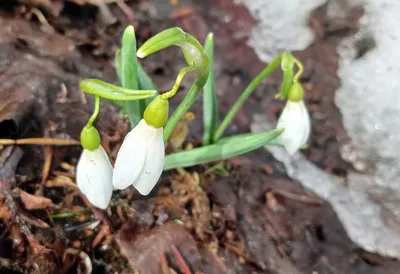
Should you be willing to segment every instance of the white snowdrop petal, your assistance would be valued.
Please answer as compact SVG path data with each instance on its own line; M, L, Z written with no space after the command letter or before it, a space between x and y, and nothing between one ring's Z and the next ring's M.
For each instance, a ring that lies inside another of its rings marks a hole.
M305 107L304 102L292 102L288 100L282 113L279 119L277 124L277 128L284 128L285 130L279 137L280 141L285 147L288 153L292 155L307 141L310 130L310 123L307 111Z
M77 166L76 177L77 184L80 190L94 206L103 209L107 208L111 198L113 189L112 182L112 167L108 157L108 156L101 145L98 149L91 151L84 149Z
M311 123L309 113L303 101L301 101L302 105L302 117L304 134L301 147L302 146L307 143L308 140L311 132Z
M124 189L130 186L137 178L141 172L144 165L146 152L147 144L149 138L152 133L151 129L146 123L143 118L135 128L130 131L126 136L118 152L115 163L112 181L114 188L119 189Z
M148 145L146 153L146 158L143 169L136 181L133 184L140 194L144 195L148 195L154 187L158 181L162 173L164 164L165 152L163 137L163 128L159 128L157 129L153 128L154 132L153 136L149 140Z

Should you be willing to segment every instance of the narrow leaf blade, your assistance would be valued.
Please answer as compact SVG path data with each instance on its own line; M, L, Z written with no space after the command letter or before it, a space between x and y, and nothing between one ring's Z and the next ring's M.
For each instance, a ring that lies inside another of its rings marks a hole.
M218 117L218 105L216 92L214 70L214 51L213 49L214 45L213 35L211 32L207 37L205 45L204 50L209 60L209 74L208 79L204 87L203 96L203 120L204 126L203 141L203 145L207 145L211 144L216 129Z
M138 76L138 64L136 54L136 49L137 51L135 32L133 26L130 26L125 29L122 39L121 57L120 62L121 66L120 67L121 83L124 88L136 90L139 89ZM132 127L138 123L141 119L144 111L143 107L143 103L138 101L132 101L130 102L124 102L125 107L130 123Z
M265 133L261 133L245 134L245 136L236 136L233 138L227 140L221 139L218 143L193 149L192 150L175 153L166 156L164 166L164 170L170 170L176 168L188 167L211 162L224 160L243 154L247 153L268 144L280 135L284 131L281 129L275 129L277 130L272 130Z
M182 42L186 41L186 36L184 31L181 28L176 27L170 28L163 31L152 37L143 44L138 50L137 55L139 58L143 58L169 46L176 45Z
M139 84L139 88L145 90L157 90L157 88L151 78L144 69L140 63L138 63L138 70ZM147 105L155 98L153 97L152 97L145 100L146 105ZM158 92L156 92L154 96L158 96Z
M134 90L128 89L118 86L96 79L86 79L80 82L80 88L84 91L89 94L97 95L103 98L110 100L139 100L149 98L153 96L157 92L154 90Z

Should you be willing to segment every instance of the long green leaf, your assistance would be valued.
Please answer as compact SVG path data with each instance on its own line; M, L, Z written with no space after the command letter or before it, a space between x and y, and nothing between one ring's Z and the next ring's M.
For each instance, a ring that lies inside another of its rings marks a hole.
M167 47L181 43L186 41L186 34L181 28L175 27L174 28L170 28L163 31L152 37L148 40L138 49L137 54L138 58L143 58L156 52Z
M203 141L203 145L208 145L213 142L213 137L217 126L218 114L218 105L216 92L214 70L214 44L213 35L211 32L207 37L204 48L205 53L206 53L209 59L209 74L208 79L204 87L203 96L203 122L204 126Z
M116 60L120 62L119 72L117 71L120 75L121 79L121 83L124 88L136 90L139 89L138 70L138 64L136 54L136 49L137 51L135 32L133 26L130 26L125 29L122 39L121 57L119 61L117 56ZM124 103L127 114L132 127L136 125L141 119L144 111L144 102L136 101L129 102Z
M80 82L80 88L88 94L97 95L103 98L110 100L139 100L149 98L153 96L157 92L154 90L134 90L128 89L118 86L96 79L86 79Z
M265 133L261 133L245 134L241 139L240 135L229 138L222 139L215 144L201 147L190 150L167 155L165 159L164 170L169 170L181 167L188 167L211 162L224 160L243 154L247 153L268 144L282 133L284 129L275 129L277 130L272 130Z
M157 88L151 78L144 69L140 63L138 63L138 72L139 84L139 88L145 90L157 90ZM158 95L158 92L156 92L156 93L153 97L146 99L146 105L148 105L154 98L154 97Z
M121 54L121 50L117 50L117 51L114 58L114 63L116 70L117 75L120 82L121 84L122 82L122 67Z

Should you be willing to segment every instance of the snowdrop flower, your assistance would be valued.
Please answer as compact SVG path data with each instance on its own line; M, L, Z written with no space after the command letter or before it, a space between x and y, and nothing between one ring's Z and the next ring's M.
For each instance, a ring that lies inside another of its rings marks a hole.
M168 113L169 105L168 101L159 96L149 104L144 113L144 118L138 124L138 125L127 134L117 156L114 168L113 179L113 186L117 189L124 189L131 185L133 185L141 195L148 195L155 186L161 175L163 168L165 155L165 151L163 137L163 128L168 118Z
M278 137L280 142L285 148L288 153L292 155L304 145L305 145L309 137L311 128L310 118L306 107L303 101L303 90L300 84L294 83L289 93L287 102L281 114L277 124L277 129L283 128L284 132Z
M87 126L82 130L81 137L81 142L84 149L81 155L77 166L76 177L77 184L80 190L87 198L91 204L101 209L106 209L111 199L113 189L112 182L112 166L108 157L108 156L103 148L100 144L101 142L99 132L92 126Z

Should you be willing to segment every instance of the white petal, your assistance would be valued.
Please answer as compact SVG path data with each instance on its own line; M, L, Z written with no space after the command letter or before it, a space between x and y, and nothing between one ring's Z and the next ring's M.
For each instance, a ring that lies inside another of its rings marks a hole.
M164 164L165 152L163 137L163 128L159 128L157 129L153 128L154 132L152 136L149 138L147 147L145 163L142 171L137 179L133 184L140 194L144 195L148 195L154 187L158 181L162 173Z
M111 198L113 189L112 182L112 167L108 157L102 146L100 146L97 150L91 151L84 149L77 166L76 177L77 184L80 190L94 206L103 209L107 208Z
M115 163L112 181L113 185L117 189L124 189L130 186L137 178L141 172L144 165L147 144L149 137L153 134L152 127L148 126L146 122L142 119L135 128L130 131L126 136L118 152Z
M302 118L304 130L304 136L301 147L302 146L306 144L310 136L311 130L311 123L309 113L303 101L301 101L302 105L303 105L302 110Z
M284 128L285 130L279 137L280 140L285 147L288 153L292 155L303 145L304 145L308 138L310 133L310 121L307 110L303 101L297 102L292 102L288 100L282 113L279 119L277 124L277 128Z

